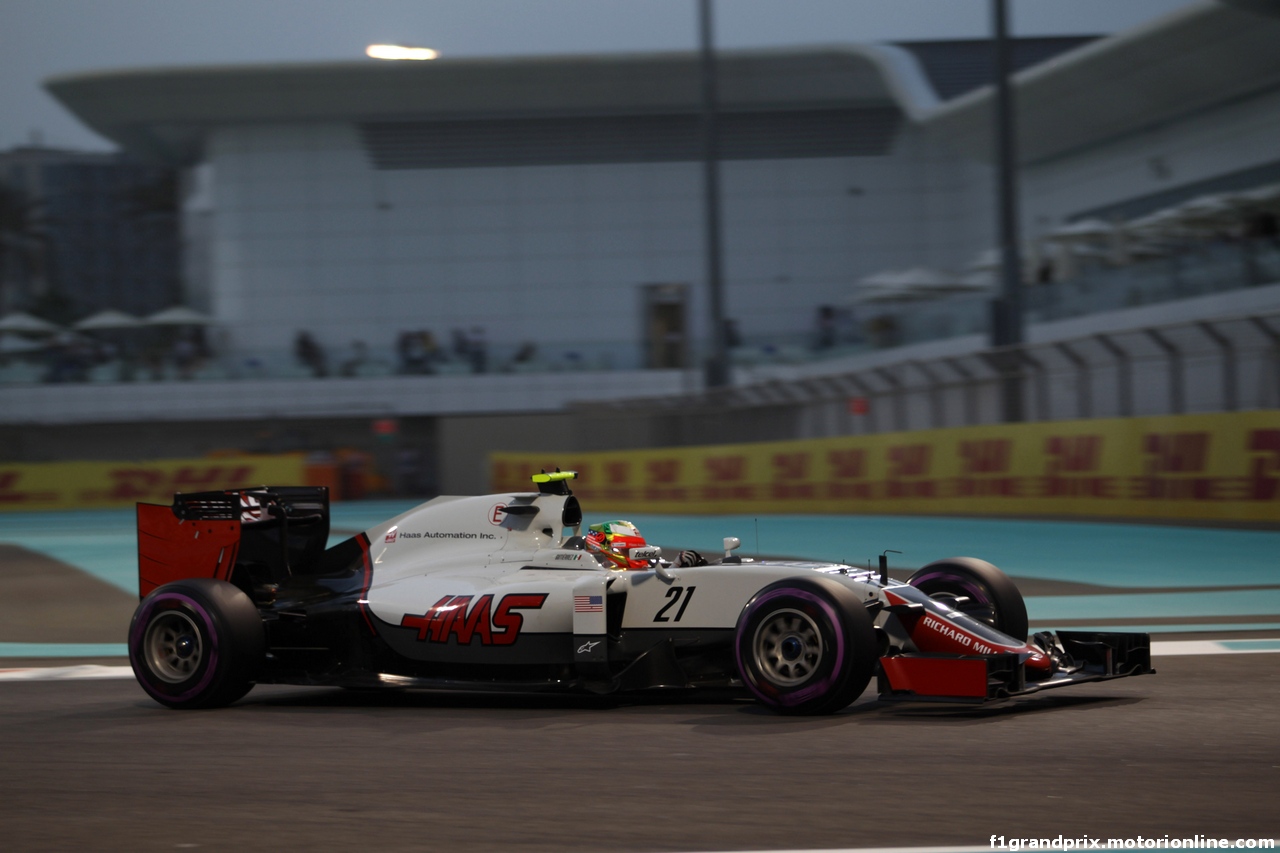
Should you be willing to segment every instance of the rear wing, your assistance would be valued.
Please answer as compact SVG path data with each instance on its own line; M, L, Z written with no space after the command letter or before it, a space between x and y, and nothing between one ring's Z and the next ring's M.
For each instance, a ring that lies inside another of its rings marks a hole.
M164 583L185 578L208 577L244 584L276 581L316 564L327 542L329 527L329 499L326 487L261 487L247 489L175 494L172 505L137 504L137 524L140 598Z

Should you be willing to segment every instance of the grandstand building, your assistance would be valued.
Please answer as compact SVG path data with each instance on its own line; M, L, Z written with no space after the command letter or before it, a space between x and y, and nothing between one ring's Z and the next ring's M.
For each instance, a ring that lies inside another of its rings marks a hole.
M445 490L474 488L477 455L495 434L533 447L567 439L565 407L576 401L697 391L699 350L706 338L697 57L690 53L149 70L82 74L49 80L48 90L86 123L133 155L187 171L186 242L205 262L188 276L188 302L213 316L220 362L207 382L178 385L160 398L138 387L4 388L6 423L82 424L144 420L227 420L397 416L429 421L433 455L455 434L466 448L441 464ZM744 344L737 381L797 379L885 364L885 351L752 374L752 364L792 352L809 360L822 307L850 305L857 283L884 271L923 267L968 274L994 242L991 91L981 65L986 44L958 42L727 52L719 57L726 303ZM1062 247L1074 224L1131 222L1211 194L1256 191L1280 182L1280 20L1241 3L1204 1L1126 33L1100 39L1044 39L1021 42L1016 87L1024 237ZM1243 293L1127 318L1121 308L1207 292L1205 287L1156 296L1142 283L1127 285L1127 303L1083 302L1071 309L1073 335L1125 325L1280 309L1268 256L1251 257L1247 272L1209 288ZM985 312L982 298L942 309L945 323L904 338L950 337L926 352L952 357L981 349ZM317 370L297 357L300 332L326 355L329 375L352 363L350 377L315 386ZM1072 275L1078 259L1032 251L1029 278ZM438 348L422 372L411 369L424 331ZM521 413L527 426L517 437L502 431L501 413ZM1097 250L1128 261L1144 247L1118 243ZM1069 316L1033 302L1033 323ZM864 347L904 341L874 338L864 327L855 343ZM727 432L700 436L705 442L759 436ZM1031 328L1032 341L1056 334L1044 324ZM664 440L653 432L625 434L638 442Z

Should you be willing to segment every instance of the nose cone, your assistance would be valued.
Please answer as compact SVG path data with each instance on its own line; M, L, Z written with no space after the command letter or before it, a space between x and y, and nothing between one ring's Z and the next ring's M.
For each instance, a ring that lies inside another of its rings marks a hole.
M1052 672L1053 666L1052 660L1048 654L1033 645L1028 645L1028 649L1029 655L1023 665L1028 669L1048 673Z

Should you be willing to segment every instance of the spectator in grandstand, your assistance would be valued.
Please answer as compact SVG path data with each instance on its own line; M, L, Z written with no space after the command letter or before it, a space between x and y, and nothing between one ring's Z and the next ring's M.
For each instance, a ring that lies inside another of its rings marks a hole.
M467 350L474 373L483 373L487 371L487 343L484 329L480 326L473 326L467 339Z
M294 350L295 356L299 362L310 370L315 377L322 378L328 375L326 355L321 347L307 331L299 331L295 339Z
M817 309L817 314L815 322L815 349L820 350L830 349L836 342L836 313L834 307L830 305L820 305Z
M340 372L343 377L354 377L360 375L361 370L369 363L368 346L363 340L355 340L352 344L352 356L341 364Z

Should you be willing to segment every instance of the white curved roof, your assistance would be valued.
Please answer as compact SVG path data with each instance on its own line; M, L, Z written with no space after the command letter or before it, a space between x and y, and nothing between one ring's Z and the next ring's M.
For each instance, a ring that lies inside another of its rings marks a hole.
M132 70L77 74L48 79L45 87L91 128L135 153L189 164L199 158L200 141L210 127L228 123L340 120L497 118L543 116L635 115L698 111L701 93L697 53L668 53L442 60L411 63L367 61L338 63ZM861 45L790 50L726 51L717 55L720 102L726 110L769 110L898 105L912 118L923 117L937 102L920 67L907 52L891 47Z
M45 82L49 91L90 127L134 153L184 165L197 161L207 129L221 124L326 120L410 120L687 113L700 109L699 58L694 52L441 60L411 63L367 61L343 63L129 70L59 76ZM1014 76L1021 160L1036 161L1280 85L1280 17L1259 13L1275 0L1199 0L1169 15L1057 56ZM927 130L947 136L972 157L990 156L992 87L940 103L915 56L893 45L853 45L802 49L731 51L718 53L719 98L725 110L778 110L892 105Z
M1014 77L1020 159L1025 162L1041 160L1242 97L1280 87L1280 18L1218 3L1202 0L1137 28L1089 44L1021 72ZM987 156L992 132L992 87L985 87L943 104L922 122L931 131L946 135L971 155Z

